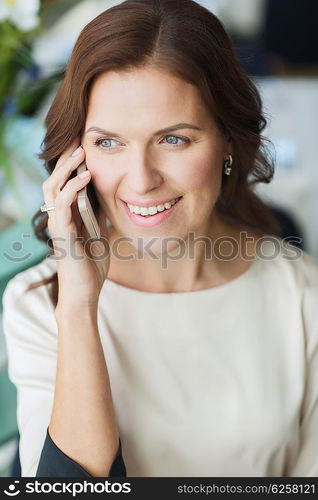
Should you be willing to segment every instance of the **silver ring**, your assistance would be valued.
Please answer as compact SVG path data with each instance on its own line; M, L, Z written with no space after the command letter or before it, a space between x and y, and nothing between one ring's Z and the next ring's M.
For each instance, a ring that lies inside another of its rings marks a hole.
M43 204L40 208L41 212L47 212L55 209L55 207L53 206L47 207L46 204Z

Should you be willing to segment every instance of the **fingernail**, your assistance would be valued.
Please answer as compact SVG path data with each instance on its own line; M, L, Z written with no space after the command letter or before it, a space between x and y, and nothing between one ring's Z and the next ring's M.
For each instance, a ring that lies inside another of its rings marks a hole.
M70 155L72 156L76 156L80 154L83 150L81 146L80 146Z
M80 178L85 178L89 176L90 174L91 173L87 170L86 170L80 174L79 175Z

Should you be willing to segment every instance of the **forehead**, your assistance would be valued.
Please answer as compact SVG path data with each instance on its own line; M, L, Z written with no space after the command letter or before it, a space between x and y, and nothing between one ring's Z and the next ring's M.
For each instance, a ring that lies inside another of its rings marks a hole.
M143 117L149 116L160 117L165 114L166 120L178 118L178 122L182 119L193 120L206 119L208 113L200 94L196 86L165 71L154 68L143 68L126 71L110 71L99 76L94 83L90 92L87 121L92 117L113 116L122 114L126 116Z

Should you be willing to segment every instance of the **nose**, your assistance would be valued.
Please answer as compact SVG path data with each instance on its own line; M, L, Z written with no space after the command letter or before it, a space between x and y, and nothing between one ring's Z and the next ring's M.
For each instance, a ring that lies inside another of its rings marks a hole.
M142 196L159 187L163 183L163 178L154 159L152 158L145 152L136 151L130 157L126 176L127 190L131 193Z

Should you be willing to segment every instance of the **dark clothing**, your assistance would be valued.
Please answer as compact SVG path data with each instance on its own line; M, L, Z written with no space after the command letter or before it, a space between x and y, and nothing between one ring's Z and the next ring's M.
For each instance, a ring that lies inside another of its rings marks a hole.
M46 438L42 450L38 467L36 474L36 477L93 477L82 467L76 462L63 453L56 445L51 438L47 429ZM108 477L126 477L126 468L123 460L120 439L119 440L119 447L115 458L110 469Z

